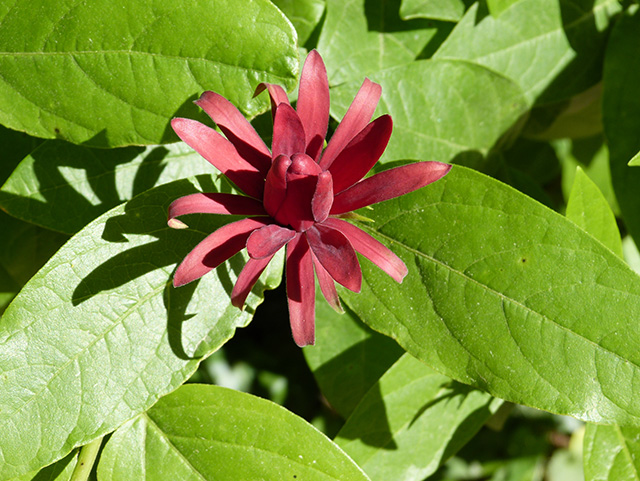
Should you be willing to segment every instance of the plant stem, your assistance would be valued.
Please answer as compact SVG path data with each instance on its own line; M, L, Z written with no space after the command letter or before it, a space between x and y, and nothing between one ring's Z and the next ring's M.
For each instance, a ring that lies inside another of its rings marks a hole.
M87 481L91 472L102 442L103 437L101 437L82 447L79 453L78 460L70 481Z

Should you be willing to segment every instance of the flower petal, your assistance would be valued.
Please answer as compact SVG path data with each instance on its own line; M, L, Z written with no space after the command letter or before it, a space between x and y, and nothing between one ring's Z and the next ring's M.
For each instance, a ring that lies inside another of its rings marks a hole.
M264 174L255 166L241 156L231 142L226 139L213 129L199 122L190 119L174 118L171 122L173 129L180 138L219 170L245 193L254 198L261 199L264 187Z
M275 217L286 197L287 189L287 183L286 174L292 162L291 158L284 155L279 155L274 161L266 177L264 197L263 203L266 211L273 217Z
M254 98L266 89L270 97L271 105L272 118L275 118L275 114L278 106L282 103L290 104L288 97L284 89L279 85L266 83L264 82L258 85L254 93Z
M243 308L246 299L258 279L273 257L273 255L260 259L249 259L238 277L231 294L231 301L232 305L241 309Z
M389 249L371 236L357 227L345 221L334 218L329 218L324 224L336 229L343 233L350 242L355 250L368 259L399 283L400 284L409 271L401 259Z
M275 158L280 155L284 155L291 156L297 153L304 153L305 149L305 135L302 123L297 113L290 105L282 103L277 107L274 120L272 149L273 157Z
M299 235L287 245L286 275L287 293L291 328L294 340L298 346L302 347L315 343L315 287L313 266L311 252L305 236Z
M331 228L323 224L316 224L305 232L309 244L314 254L325 269L334 280L345 287L355 292L359 292L361 288L362 275L356 254L352 246L346 237L339 231Z
M328 216L333 202L333 182L331 173L325 171L320 173L318 176L316 187L312 199L312 211L315 222L322 223Z
M294 231L276 224L270 224L252 232L247 241L247 250L251 258L256 259L261 259L272 256L298 234Z
M171 222L175 217L195 213L223 214L238 215L267 215L261 202L252 198L238 195L223 193L196 193L179 198L172 202L168 210L168 223L171 228Z
M338 126L322 156L320 161L320 165L324 171L328 169L339 154L349 143L369 122L374 113L381 95L381 86L366 78L344 117Z
M438 180L448 173L451 168L449 164L431 161L425 161L394 168L369 177L336 195L331 211L332 215L348 212L370 205L400 196L418 189Z
M235 106L225 98L218 94L211 91L205 91L195 103L207 113L238 151L240 155L265 174L271 165L271 154L268 148L253 127Z
M270 220L257 218L247 218L226 225L215 231L198 244L183 260L176 270L173 283L176 288L198 279L244 248L250 233L254 230L264 226Z
M329 274L319 261L317 259L315 255L313 255L313 262L321 291L329 304L333 309L340 313L344 312L339 299L333 278Z
M329 88L326 68L320 55L316 50L312 50L305 60L300 79L299 93L296 105L296 110L303 125L305 133L306 148L305 152L317 162L322 149L327 132L329 117Z
M334 180L333 184L335 193L339 193L362 179L376 163L386 148L392 131L392 121L390 116L384 115L369 123L346 147L336 158L329 168Z

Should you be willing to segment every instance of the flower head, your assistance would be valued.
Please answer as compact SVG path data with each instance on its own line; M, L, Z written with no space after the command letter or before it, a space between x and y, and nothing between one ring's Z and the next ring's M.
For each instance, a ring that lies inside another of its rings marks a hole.
M309 52L302 71L296 110L291 106L284 90L278 85L260 83L255 94L267 89L271 99L274 128L271 152L251 125L229 101L214 92L205 92L196 103L212 118L224 135L192 119L174 118L171 125L178 136L218 169L246 195L215 193L197 193L177 199L169 208L169 226L178 228L186 226L176 217L193 213L234 214L249 217L226 225L209 235L188 254L176 270L173 283L176 287L194 281L246 247L250 258L238 277L231 295L233 306L242 307L250 291L274 255L286 245L286 279L291 328L295 342L301 346L315 343L315 288L314 271L325 298L336 309L341 310L335 282L355 292L360 292L362 276L356 252L369 259L399 283L408 272L404 263L389 249L359 228L344 220L351 211L408 193L443 177L450 169L449 165L437 162L419 162L388 170L364 179L386 148L392 129L392 118L386 114L370 122L381 94L381 87L366 79L346 114L323 150L329 119L329 89L325 65L316 50Z

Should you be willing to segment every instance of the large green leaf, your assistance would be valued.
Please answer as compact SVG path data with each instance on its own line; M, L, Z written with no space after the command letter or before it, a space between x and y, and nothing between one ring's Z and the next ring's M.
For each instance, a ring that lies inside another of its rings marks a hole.
M98 469L98 475L102 481L175 479L196 481L281 480L343 480L364 481L368 479L356 464L333 443L311 425L277 404L243 393L215 386L190 384L163 398L147 413L136 418L118 429L110 439L103 452Z
M369 76L378 71L409 63L421 55L426 56L437 48L451 28L451 24L421 19L405 21L400 18L399 11L401 0L355 0L346 2L342 0L327 0L327 13L318 44L318 50L322 54L326 64L330 85L336 85L351 81L362 82L365 76Z
M138 147L105 150L79 146L62 141L51 140L45 142L24 158L0 190L0 206L13 216L57 231L72 234L106 211L157 185L207 172L213 173L218 172L198 154L181 142L164 146Z
M388 113L393 117L394 130L383 159L411 158L420 160L428 153L428 160L451 161L456 156L455 162L475 164L480 161L501 136L510 128L527 109L526 102L519 88L511 81L481 66L464 61L450 60L423 60L372 75L371 79L381 84L383 94L376 114ZM332 116L342 118L361 84L361 80L332 89Z
M364 263L362 294L342 293L347 303L371 328L395 338L402 347L443 374L485 390L497 397L557 413L570 415L589 421L627 425L640 423L640 399L637 381L640 371L640 333L637 320L640 316L640 278L606 247L565 218L500 182L468 169L455 166L445 178L414 193L380 205L366 215L376 222L361 226L388 243L403 258L410 272L400 286L379 270Z
M621 237L617 226L615 217L604 196L595 184L579 166L575 176L574 184L567 205L566 215L572 221L599 240L621 258L623 258Z
M73 237L27 284L5 312L0 327L0 479L7 479L38 468L64 456L74 448L108 432L147 409L162 395L175 389L193 373L201 359L217 349L232 336L236 328L248 324L265 288L273 287L280 282L281 262L275 262L249 299L244 312L230 305L230 291L243 263L241 257L235 257L197 282L175 289L170 283L175 264L208 233L230 219L224 216L199 216L189 221L192 229L175 231L166 226L166 210L169 203L179 196L197 191L193 181L183 180L152 189L101 216ZM204 176L198 184L207 191L216 190L211 177Z
M365 394L404 352L393 340L373 331L360 321L354 313L347 307L344 313L340 314L333 310L317 291L316 302L316 345L304 348L305 358L314 375L323 394L335 410L346 419Z
M605 56L603 102L603 121L605 134L608 140L612 181L614 189L626 227L637 242L640 238L640 196L638 196L638 185L640 185L640 169L626 165L640 150L640 98L637 94L637 88L640 81L640 13L624 15L616 25L611 35Z
M606 426L589 424L586 428L584 443L584 467L585 481L637 481L640 477L640 429L636 427L622 428L618 426Z
M367 393L339 433L335 440L373 480L383 481L397 479L408 481L421 481L434 472L445 461L465 444L497 410L503 402L485 393L456 382L440 374L406 353L380 379Z
M299 45L303 46L309 38L319 22L325 10L325 0L272 0L275 5L289 18L295 27L297 32Z
M451 34L436 53L434 57L465 59L488 67L514 80L523 90L530 103L545 103L566 99L597 83L601 75L602 55L607 41L607 29L611 17L621 9L617 0L560 0L556 1L538 0L521 0L512 5L498 16L482 15L477 4L470 8Z
M213 90L228 98L247 115L255 115L266 107L266 99L251 100L255 87L262 81L282 84L290 91L294 86L298 67L295 30L282 14L267 0L212 0L208 2L131 2L124 0L97 0L86 2L71 0L18 0L0 5L0 72L0 123L39 137L64 139L96 146L117 146L133 144L158 144L175 138L169 126L169 119L175 114L193 118L198 111L191 102L204 90Z

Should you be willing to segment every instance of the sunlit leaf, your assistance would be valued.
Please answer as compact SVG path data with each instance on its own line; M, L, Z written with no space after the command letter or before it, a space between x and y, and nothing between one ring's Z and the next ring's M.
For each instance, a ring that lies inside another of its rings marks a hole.
M393 135L382 159L395 160L404 158L432 160L470 164L478 163L495 143L518 119L527 109L526 102L519 88L511 81L481 66L464 61L450 60L421 60L408 65L387 70L371 76L372 80L382 85L382 96L376 115L387 113L392 116L394 124ZM332 115L339 120L344 115L362 81L358 81L332 89Z
M346 2L342 0L327 0L327 14L318 44L318 49L325 59L330 85L334 86L351 81L357 81L359 86L364 77L385 69L410 63L419 56L428 57L444 39L452 24L423 19L403 21L399 16L400 0L357 0Z
M253 480L319 480L364 481L368 479L351 459L346 456L338 447L307 422L276 404L247 394L215 386L190 384L163 398L147 413L135 418L116 431L103 451L98 470L101 481L174 479L199 481L208 480L222 481Z
M640 373L640 331L636 328L640 310L640 278L606 247L565 218L495 180L468 169L456 167L441 180L417 192L379 205L367 213L376 223L361 226L389 244L406 262L410 272L400 286L377 269L363 264L363 293L340 292L348 305L372 328L390 336L409 352L449 377L485 390L503 399L590 421L625 425L640 424L640 398L635 380Z
M478 3L471 7L434 56L438 58L455 58L468 60L483 65L512 79L521 87L530 103L546 103L566 99L596 84L601 78L601 64L608 33L607 29L612 16L621 9L618 0L604 0L576 2L568 0L550 2L542 0L520 0L497 16L482 14Z
M402 0L400 11L400 16L406 20L416 18L429 18L456 22L461 19L466 8L464 1L460 0Z
M255 87L262 81L283 84L288 91L294 87L298 66L295 31L285 17L268 0L151 3L120 0L97 0L79 3L73 0L18 0L0 5L0 72L0 124L40 137L56 138L103 147L136 144L157 144L176 139L168 124L174 115L194 117L199 111L191 102L205 90L214 90L229 99L247 115L255 115L266 108L266 99L251 100Z
M281 262L274 262L249 298L244 312L230 305L230 292L243 263L241 257L235 257L197 282L176 289L170 283L175 264L208 233L230 219L224 216L200 216L189 220L190 229L177 231L166 227L166 210L170 202L179 196L197 191L193 181L183 180L152 189L96 219L67 242L27 284L5 312L0 323L0 444L0 479L7 479L39 468L64 456L74 448L107 433L150 407L163 395L175 389L193 373L201 360L226 342L238 327L248 325L265 289L277 286L281 276ZM216 189L212 177L196 182L208 192Z
M636 427L622 428L618 426L607 426L587 424L584 440L584 467L585 481L632 481L640 478L640 429Z
M602 193L583 171L578 166L573 187L567 205L566 216L587 232L592 235L620 257L622 257L622 244L615 217Z
M157 185L207 172L212 173L217 172L209 163L182 142L163 146L139 147L106 150L74 145L67 142L51 140L43 143L22 161L0 190L0 206L15 217L61 232L72 234L106 211Z

